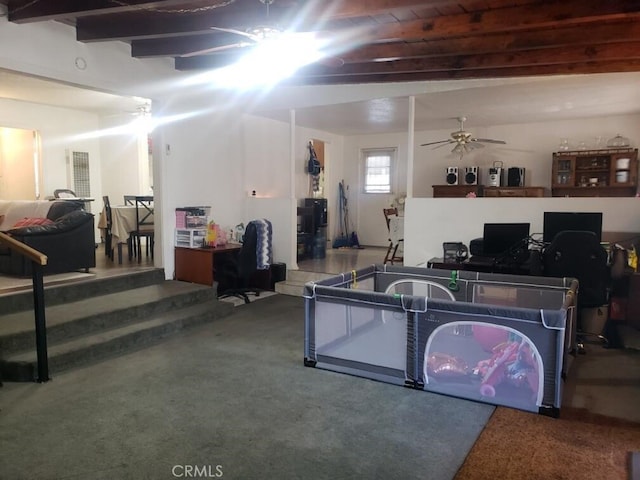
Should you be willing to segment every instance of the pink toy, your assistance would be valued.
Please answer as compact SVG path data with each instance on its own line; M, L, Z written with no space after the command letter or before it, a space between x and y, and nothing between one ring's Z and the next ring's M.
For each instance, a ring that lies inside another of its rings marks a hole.
M502 327L489 325L473 325L472 328L474 338L482 347L486 352L492 352L496 346L508 340L509 332Z
M536 397L537 396L538 386L538 372L534 353L528 343L522 341L522 343L514 342L505 342L494 347L492 358L480 361L474 370L474 374L481 376L480 394L484 396L495 397L495 386L505 381L517 387L528 386Z

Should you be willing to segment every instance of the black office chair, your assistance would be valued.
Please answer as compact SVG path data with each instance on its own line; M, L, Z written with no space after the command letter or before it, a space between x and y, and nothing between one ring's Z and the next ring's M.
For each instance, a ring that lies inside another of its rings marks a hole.
M234 296L243 299L246 304L251 303L248 294L260 295L260 289L250 286L250 281L252 276L257 270L257 228L254 222L249 222L245 231L243 244L237 256L228 258L219 268L216 268L215 276L218 283L218 299Z
M577 308L577 349L579 353L584 353L584 337L594 336L607 345L608 341L600 332L589 332L584 330L582 322L582 310L586 308L601 307L608 303L608 299L610 280L610 272L607 253L601 245L595 233L586 231L562 231L556 235L552 242L544 249L542 259L544 276L576 278L579 282Z

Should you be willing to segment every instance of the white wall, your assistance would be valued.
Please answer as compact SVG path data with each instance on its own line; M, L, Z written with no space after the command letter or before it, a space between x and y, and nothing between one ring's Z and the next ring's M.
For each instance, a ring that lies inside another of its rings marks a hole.
M388 246L388 233L382 210L391 206L395 198L400 195L406 195L407 189L407 167L408 149L406 133L397 134L367 135L345 137L345 181L349 186L349 194L348 201L351 224L358 234L359 241L362 245L375 246ZM368 194L363 192L363 168L361 150L372 148L393 148L397 149L394 192L390 194Z
M102 190L109 198L111 205L118 205L123 204L125 195L149 195L148 187L145 191L141 186L143 173L139 167L140 152L139 143L139 137L131 130L126 131L119 127L131 123L134 118L128 114L104 117L100 119L100 129L109 131L113 129L114 133L100 138ZM97 201L102 202L102 198L98 197Z
M543 217L545 211L603 212L603 231L640 233L640 198L579 198L549 197L547 198L462 198L456 199L434 198L419 198L407 199L405 223L405 242L404 259L405 265L419 265L434 257L442 257L443 253L442 242L464 242L467 246L472 239L482 237L484 223L519 222L530 222L530 232L541 234L543 229Z

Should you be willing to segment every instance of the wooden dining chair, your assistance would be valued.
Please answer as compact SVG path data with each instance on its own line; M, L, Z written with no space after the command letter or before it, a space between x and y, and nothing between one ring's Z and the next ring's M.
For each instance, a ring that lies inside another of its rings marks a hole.
M111 207L109 197L107 196L103 196L104 208L105 215L106 225L104 232L105 254L107 256L113 261L114 259L114 250L112 232L113 220Z
M398 217L398 208L384 208L383 211L387 228L389 235L388 242L389 240L389 245L387 250L385 256L383 263L386 264L389 262L393 265L395 261L399 262L403 262L403 256L397 254L400 245L404 240L403 238L396 241L392 240L390 224L392 217Z
M154 211L152 196L136 196L134 202L135 202L136 228L130 233L129 242L129 259L131 260L134 255L137 255L138 263L141 263L142 251L141 247L143 237L145 240L146 255L154 259L154 221L153 217Z
M110 204L110 200L108 196L103 196L105 218L106 222L104 241L105 243L105 255L109 257L113 261L115 261L115 250L117 247L118 257L118 263L122 264L122 245L121 241L114 245L114 240L112 231L113 225L113 212Z

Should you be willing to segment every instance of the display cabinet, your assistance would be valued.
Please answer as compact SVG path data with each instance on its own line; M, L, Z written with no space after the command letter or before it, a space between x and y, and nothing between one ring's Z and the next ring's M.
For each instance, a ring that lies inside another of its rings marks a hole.
M616 197L635 196L637 191L638 164L637 159L637 149L626 148L557 152L553 154L552 173L552 196L585 197L597 196L602 197Z

